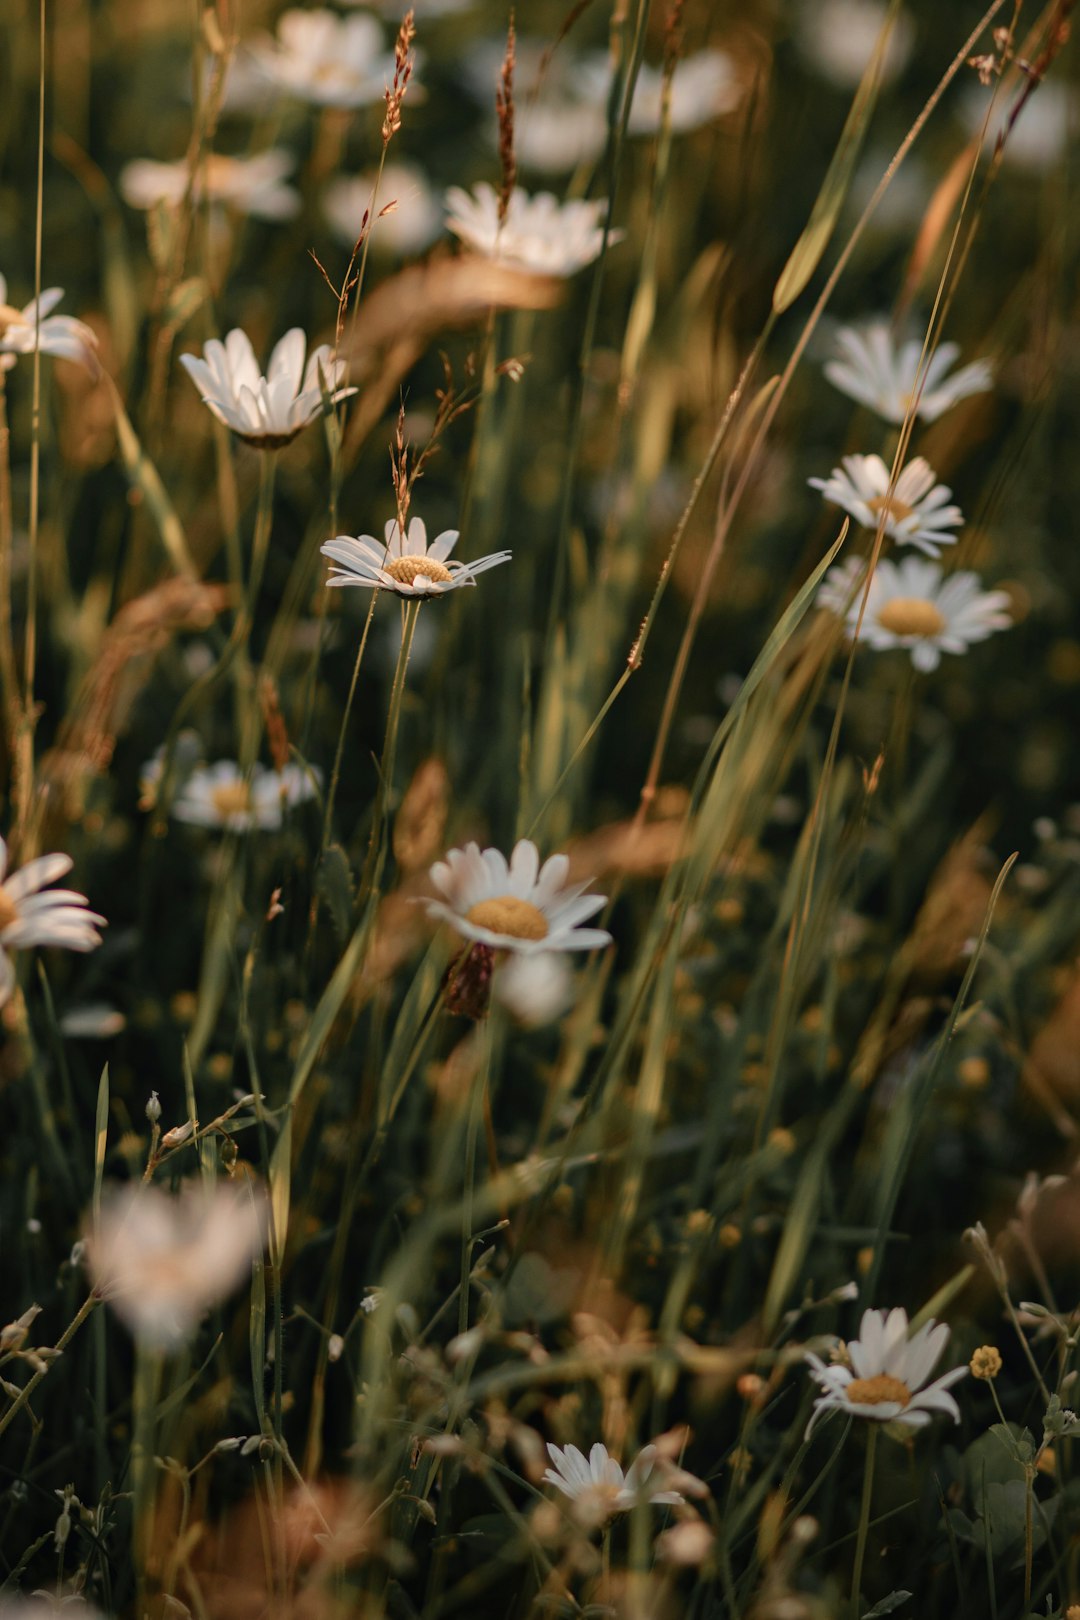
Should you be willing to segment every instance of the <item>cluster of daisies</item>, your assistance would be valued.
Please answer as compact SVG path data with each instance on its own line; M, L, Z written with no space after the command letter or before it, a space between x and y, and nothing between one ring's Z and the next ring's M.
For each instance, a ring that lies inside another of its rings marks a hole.
M892 468L877 454L845 456L827 479L810 479L828 502L845 510L864 530L922 554L878 559L868 580L866 560L852 556L830 571L819 592L819 605L844 618L848 635L879 651L907 650L916 670L935 670L943 653L957 654L1011 624L1008 595L1000 591L983 591L978 575L968 570L945 574L940 561L943 549L955 543L964 518L948 487L937 482L935 473L922 456ZM833 385L896 427L916 418L932 423L962 399L992 387L991 365L982 359L953 371L959 352L956 344L942 343L929 357L918 339L896 345L887 322L877 321L860 330L845 327L838 335L839 356L825 365L825 374Z

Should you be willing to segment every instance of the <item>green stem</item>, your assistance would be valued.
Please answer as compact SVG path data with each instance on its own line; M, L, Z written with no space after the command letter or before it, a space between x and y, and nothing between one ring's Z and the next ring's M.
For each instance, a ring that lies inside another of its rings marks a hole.
M260 450L260 470L258 504L255 522L250 572L241 615L242 635L242 654L237 679L246 685L247 719L240 746L239 761L243 768L250 769L257 753L261 724L258 693L246 644L250 640L268 552L273 518L273 500L276 469L276 451Z
M333 814L340 775L346 736L362 660L374 614L378 592L374 591L372 596L354 666L338 739L331 778L327 795L320 849L320 854L324 854L330 841Z
M368 852L360 888L361 896L378 889L385 858L383 834L392 791L399 721L406 680L407 669L420 608L420 601L411 601L405 609L401 641L391 692L383 750L379 765L379 780Z
M850 1615L852 1620L860 1620L860 1592L870 1513L878 1429L876 1423L870 1422L868 1429L867 1444L863 1484L853 1573Z
M461 1276L458 1306L458 1333L463 1334L468 1328L470 1300L470 1275L472 1262L476 1152L484 1097L488 1084L492 1047L492 1034L490 1020L481 1034L482 1047L481 1058L471 1087L465 1146L464 1188L462 1208L461 1259Z

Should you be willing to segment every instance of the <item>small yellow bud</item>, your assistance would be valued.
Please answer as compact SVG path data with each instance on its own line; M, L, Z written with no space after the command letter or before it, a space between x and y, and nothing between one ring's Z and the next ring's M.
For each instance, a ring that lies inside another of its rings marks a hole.
M988 1381L993 1379L1000 1373L1002 1366L1002 1358L995 1346L985 1345L977 1349L972 1356L969 1364L972 1375L977 1379Z

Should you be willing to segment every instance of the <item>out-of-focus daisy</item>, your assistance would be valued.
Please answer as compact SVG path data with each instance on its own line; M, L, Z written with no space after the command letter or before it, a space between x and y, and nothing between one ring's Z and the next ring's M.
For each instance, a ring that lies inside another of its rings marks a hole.
M536 100L525 99L516 111L515 128L515 158L520 167L551 175L569 173L580 165L594 162L603 150L608 130L607 118L602 104L567 98L542 97Z
M1050 79L1041 79L1032 93L1027 95L1019 114L1008 130L1004 151L1004 162L1027 171L1042 171L1058 162L1068 150L1080 125L1080 99L1073 87ZM961 115L972 136L982 131L986 115L989 91L973 84L958 105ZM1019 86L1013 96L1000 95L987 127L985 140L987 151L993 152L1000 134L1007 124L1020 91Z
M31 355L37 345L42 353L80 363L95 377L100 369L97 357L97 337L89 327L73 317L51 314L65 294L61 288L43 290L39 300L33 300L20 311L9 304L6 278L0 273L0 371L11 370L19 356Z
M722 50L712 48L678 59L671 79L669 124L675 133L687 133L735 110L745 94L745 84L730 56ZM638 71L627 124L630 135L655 135L661 127L664 77L664 70L642 63ZM582 59L576 71L583 99L603 107L610 89L612 65L606 53L594 53Z
M859 1338L846 1343L848 1365L827 1365L811 1351L806 1353L812 1376L824 1391L816 1400L807 1435L820 1419L835 1412L879 1422L894 1422L912 1428L923 1427L940 1413L958 1423L961 1413L948 1389L967 1374L967 1366L957 1367L931 1383L927 1383L949 1340L949 1326L930 1321L910 1337L907 1314L901 1307L888 1312L867 1310L862 1317Z
M258 448L276 449L286 445L323 411L323 384L334 403L357 392L355 388L341 386L347 370L346 361L334 358L328 345L316 347L305 364L306 337L300 328L293 328L274 346L265 378L261 373L249 339L240 328L230 332L223 343L215 338L205 344L203 359L187 353L179 358L211 412L237 435Z
M69 890L50 890L46 887L68 873L74 865L70 857L59 853L38 857L7 877L7 844L0 837L0 1006L9 999L15 983L14 968L6 953L10 950L46 946L86 953L102 944L97 928L106 925L105 918L91 911L85 895Z
M1011 627L1010 598L1002 591L984 592L977 574L961 571L944 578L939 564L907 556L896 563L886 559L879 561L871 580L859 639L875 650L908 649L915 668L925 672L937 668L943 653L961 654L996 631ZM845 617L849 636L854 636L862 603L865 565L861 559L850 558L830 571L818 594L819 605Z
M489 948L533 955L548 951L591 950L611 943L611 935L604 930L579 926L606 904L606 896L585 893L587 882L564 887L570 861L564 853L551 856L541 868L536 844L524 839L515 844L509 864L502 853L493 847L482 851L475 842L449 852L446 859L431 868L430 879L445 898L424 901L428 914L447 922L463 936Z
M365 216L375 199L374 219L370 223L371 252L406 257L422 252L441 232L443 210L424 173L416 164L386 163L375 195L375 173L354 177L339 176L327 186L323 196L324 212L334 233L345 246L352 247L359 237Z
M544 1471L543 1480L553 1485L571 1500L576 1514L589 1524L599 1525L642 1502L677 1505L685 1500L678 1491L652 1489L648 1483L657 1454L655 1446L646 1446L625 1473L619 1463L610 1456L605 1445L598 1442L591 1447L588 1459L574 1444L561 1448L551 1443L547 1444L547 1452L554 1466Z
M275 221L290 219L300 211L300 194L285 182L296 163L289 151L273 149L249 158L210 154L198 167L192 192L195 201L206 200L255 217ZM190 172L186 162L165 163L139 158L127 164L121 172L119 183L124 200L135 209L150 210L160 202L176 206L188 192Z
M459 531L445 531L428 544L425 524L419 517L412 517L403 539L396 517L386 523L384 543L366 534L355 537L340 535L325 543L320 550L334 564L326 585L336 587L354 586L388 590L406 598L440 595L463 586L474 585L476 575L511 559L511 552L503 551L466 563L449 557L459 537Z
M803 57L821 76L841 89L851 89L858 85L871 59L888 12L887 0L804 0L796 12L794 38ZM911 19L902 11L896 19L886 49L881 82L887 82L898 75L910 56L914 33Z
M835 468L828 479L810 478L809 485L822 491L825 499L849 512L865 528L876 530L884 515L884 532L901 544L914 545L930 557L938 557L940 546L954 544L957 536L946 531L961 527L964 518L958 506L948 504L952 492L947 486L935 484L935 474L923 457L913 459L901 472L890 494L890 467L877 455L852 455L843 458L841 468Z
M981 358L948 375L961 350L952 342L940 344L925 366L920 367L924 346L918 338L896 346L888 321L877 320L861 328L842 327L835 338L841 357L826 363L824 370L829 381L843 393L870 407L889 422L900 424L912 413L931 423L962 398L990 389L994 383L991 362Z
M506 219L500 225L498 193L487 182L479 182L470 194L459 187L450 187L445 195L448 209L447 228L477 252L508 268L557 277L569 277L600 255L604 234L600 222L607 210L606 200L572 200L561 204L550 192L531 195L516 187L511 194Z
M567 1009L572 999L572 977L564 955L548 951L533 955L513 955L502 967L493 980L492 995L523 1025L530 1028L550 1023L556 1019Z
M264 1209L249 1189L218 1185L208 1192L203 1186L189 1186L177 1197L150 1186L119 1189L103 1202L100 1220L86 1235L86 1257L95 1291L117 1311L137 1339L150 1349L175 1350L190 1339L206 1310L226 1297L240 1280L264 1243Z
M364 13L341 17L326 9L288 9L278 20L276 41L268 37L252 42L250 50L260 69L275 85L300 99L319 106L354 108L380 102L395 70L393 55L385 51L382 29L376 19Z
M235 760L222 760L208 766L196 766L182 782L169 809L174 819L188 824L232 832L280 829L286 811L314 797L321 776L317 769L288 764L279 773L257 764L246 774ZM144 808L153 805L162 774L162 757L158 755L144 767L141 778Z

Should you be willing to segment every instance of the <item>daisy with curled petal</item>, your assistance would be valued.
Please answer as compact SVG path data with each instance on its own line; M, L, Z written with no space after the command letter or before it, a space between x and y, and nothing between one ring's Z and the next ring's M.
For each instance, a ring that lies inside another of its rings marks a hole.
M982 358L948 375L960 352L957 343L941 343L924 363L922 340L913 339L896 348L890 324L881 318L860 329L845 327L838 332L836 340L841 357L825 364L825 375L837 389L874 410L888 422L900 424L912 413L930 423L961 399L993 387L993 370L990 362Z
M657 1453L656 1446L646 1446L624 1475L621 1465L610 1456L605 1445L598 1442L592 1446L588 1458L574 1445L561 1448L548 1442L547 1450L554 1467L544 1471L543 1480L553 1485L570 1499L579 1515L595 1524L602 1524L618 1513L626 1512L642 1501L660 1504L680 1504L685 1500L679 1492L650 1489L648 1482Z
M44 289L38 300L33 300L21 311L8 304L7 279L0 273L0 371L11 370L19 356L32 355L36 347L41 353L77 362L95 377L101 372L97 356L97 337L89 327L73 317L51 314L65 294L61 288Z
M441 595L463 586L475 585L475 575L510 560L511 552L504 551L467 563L449 557L459 537L459 531L445 531L428 544L425 524L419 517L412 517L403 540L397 518L386 522L384 543L366 534L355 537L340 535L326 542L320 550L334 564L326 584L333 587L354 586L388 590L407 598Z
M447 228L478 253L509 269L563 278L574 274L599 256L605 239L601 222L607 211L606 200L571 200L561 204L551 193L544 192L531 196L519 187L512 191L505 220L499 221L499 195L487 182L479 182L471 194L457 186L447 189ZM622 234L613 232L608 235L609 245Z
M323 412L323 385L333 404L358 392L355 388L342 386L347 370L347 362L334 358L328 345L318 346L304 362L307 339L301 328L293 328L274 346L265 378L260 371L249 339L240 328L230 332L223 343L215 338L205 343L203 359L189 353L179 358L211 412L237 435L257 448L277 449L287 444Z
M7 950L52 946L84 953L92 950L102 943L97 927L106 926L106 919L90 910L86 896L70 890L48 890L47 886L68 873L74 865L70 857L59 853L38 857L7 877L7 844L0 837L0 1006L9 999L15 983L14 967L6 954Z
M984 592L977 574L964 571L945 577L939 564L908 556L897 563L881 559L871 578L859 638L874 650L908 649L915 669L926 672L936 669L943 653L962 654L998 630L1012 627L1009 596L1003 591ZM830 571L818 593L818 604L846 618L847 634L853 638L859 623L865 580L865 564L861 559L850 558Z
M588 882L564 887L570 860L564 853L551 856L541 867L536 845L524 838L515 845L510 861L494 847L481 851L475 842L449 852L445 860L431 867L430 879L445 898L424 901L429 915L446 921L466 938L494 950L505 950L529 955L548 951L591 950L611 943L611 935L605 930L579 926L605 905L605 896L585 893Z
M947 1324L930 1321L910 1336L906 1311L899 1307L888 1312L869 1310L863 1314L859 1338L846 1344L849 1366L824 1364L812 1351L805 1354L814 1379L822 1388L806 1431L808 1435L819 1420L835 1412L883 1423L893 1422L914 1429L927 1425L935 1415L944 1414L959 1422L960 1412L948 1388L967 1375L967 1366L957 1367L931 1383L927 1382L951 1335Z
M915 458L902 470L890 492L891 470L878 455L851 455L843 458L841 468L834 468L828 479L810 478L809 485L822 491L825 499L849 512L863 527L876 530L884 517L884 532L899 543L916 546L930 557L938 557L940 546L955 544L957 536L945 531L962 526L964 517L958 506L948 504L952 489L935 483L935 473L923 457Z

